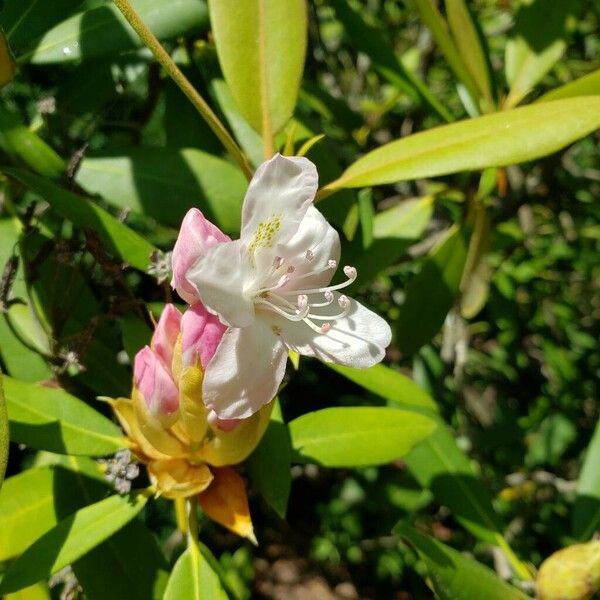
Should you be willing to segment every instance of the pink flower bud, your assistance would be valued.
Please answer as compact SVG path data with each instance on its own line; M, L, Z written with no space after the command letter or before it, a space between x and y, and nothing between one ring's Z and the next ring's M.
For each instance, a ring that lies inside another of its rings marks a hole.
M186 302L193 304L199 300L197 292L187 279L186 274L199 258L210 248L220 243L230 241L230 238L217 227L205 218L201 211L196 208L191 208L184 218L172 253L172 264L173 276L171 285Z
M171 368L173 357L173 352L180 330L181 318L181 314L173 304L167 304L164 309L157 324L152 339L151 346L153 351L162 361L168 372L171 372Z
M182 347L183 361L184 366L194 365L199 355L201 365L204 369L213 356L219 344L224 333L227 328L199 302L186 311L181 320Z
M219 419L215 411L212 410L208 413L207 420L209 424L213 429L217 428L224 432L229 432L235 429L244 419Z
M158 357L147 345L146 346L136 354L134 365L134 378L135 386L141 394L150 413L159 418L169 416L179 409L179 392L170 375Z

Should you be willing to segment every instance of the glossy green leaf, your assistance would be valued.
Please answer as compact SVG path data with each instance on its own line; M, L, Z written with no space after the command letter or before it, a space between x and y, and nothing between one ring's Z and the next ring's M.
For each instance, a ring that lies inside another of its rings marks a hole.
M600 127L600 96L561 99L550 103L538 104L446 125L415 134L387 144L367 154L348 167L341 177L324 188L328 191L343 187L361 187L443 175L458 172L510 165L539 158L557 151ZM538 127L543 122L545 127Z
M244 175L231 163L208 153L194 149L148 148L130 148L123 151L116 151L100 156L88 156L82 161L75 180L90 193L102 196L106 201L119 207L126 207L155 218L162 223L178 227L187 210L195 206L199 207L208 219L215 222L223 230L233 233L239 231L241 208L247 185Z
M8 419L7 409L3 391L2 377L0 374L0 490L1 490L4 478L8 457L9 440Z
M524 2L517 14L515 27L506 46L505 57L505 67L506 77L511 89L505 103L509 107L518 104L548 72L562 56L566 48L566 26L568 18L576 12L580 3L579 0L571 0L567 2L556 2L552 0L529 0Z
M405 523L398 523L392 532L407 540L410 546L416 549L421 559L425 562L433 589L437 597L441 600L471 600L477 598L484 598L488 600L526 600L530 597L503 581L490 569L456 550L438 541L434 538L420 533Z
M355 467L389 463L406 455L414 446L428 437L436 427L436 421L426 416L413 412L393 408L379 407L335 407L308 413L288 423L295 460L304 463L314 463L329 467Z
M583 96L600 96L600 68L586 75L548 92L539 98L536 102L545 102L574 97Z
M376 214L373 220L373 233L374 239L368 248L363 248L363 241L357 238L343 248L343 262L354 266L359 274L356 286L365 287L385 269L396 262L405 252L409 246L421 238L433 214L433 196L427 196L422 198L406 200L396 206ZM337 204L337 197L335 202L325 203L323 208Z
M5 596L3 600L51 600L50 592L46 583L39 583Z
M94 203L78 195L68 191L34 174L18 169L5 167L1 169L5 174L19 181L46 200L52 208L75 225L82 228L91 228L97 235L104 245L106 250L125 261L133 267L145 272L150 265L150 257L156 249L149 242Z
M330 4L335 8L337 18L342 22L348 36L348 41L359 51L367 55L372 61L375 68L393 85L414 99L422 98L428 104L446 121L453 121L452 117L445 108L435 97L426 85L399 60L391 43L386 37L383 31L368 25L358 11L353 9L345 0L330 0Z
M302 76L307 42L307 8L304 0L247 0L243 3L236 0L209 0L209 9L213 33L222 70L240 111L252 126L265 137L271 137L283 127L294 111L300 82Z
M38 449L47 450L51 452L93 456L101 456L113 453L127 444L120 430L115 424L80 400L62 390L24 382L4 376L3 380L10 424L11 440Z
M18 58L19 62L31 62L40 64L94 59L141 47L142 42L115 6L110 2L72 16L57 25L38 39L33 47ZM159 39L166 39L189 33L199 33L209 24L205 0L176 0L166 3L162 0L133 0L132 4L142 19Z
M403 408L415 410L424 409L431 411L437 411L437 405L431 397L407 377L396 371L381 364L372 367L368 369L356 369L332 363L325 363L328 367L367 390L398 405Z
M0 106L0 141L3 147L8 154L19 159L40 175L53 179L57 179L63 175L66 169L66 163L49 145L22 123L19 118L4 106Z
M491 79L485 52L471 14L464 0L445 0L448 23L458 51L467 69L474 80L480 94L491 108L492 96Z
M21 557L15 561L4 575L0 583L0 593L7 593L15 591L47 578L64 567L72 563L115 533L136 516L143 508L148 498L147 494L139 493L124 497L115 495L79 510L72 515L62 520L27 549Z
M572 515L572 525L574 537L582 541L588 541L600 527L600 470L598 466L600 462L600 422L599 420L592 438L587 448L585 459L579 477L577 485L577 496Z
M174 567L165 591L164 600L227 600L228 597L221 584L220 580L200 551L192 546L187 548L177 561Z
M78 484L77 476L70 470L65 469L63 464L57 465L51 464L26 470L7 479L0 494L0 528L2 532L2 543L0 547L0 562L13 558L28 548L32 543L57 524L61 517L65 516L61 511L61 502L56 493L68 493L70 505L69 514L87 503L87 498L80 498L76 491ZM90 460L86 465L85 478L100 476L96 463ZM69 460L76 460L69 456Z
M467 255L467 246L463 232L454 226L445 235L429 254L424 263L421 270L410 282L405 290L406 298L400 309L396 325L396 344L404 354L413 354L422 346L433 338L442 326L457 297Z
M467 67L464 63L456 45L449 31L448 25L440 13L434 0L413 0L423 21L430 30L433 37L440 50L443 54L450 67L457 77L466 87L473 98L478 98L478 92L477 86Z
M6 34L9 41L17 56L29 45L46 32L72 14L83 0L54 0L50 2L43 0L5 0L0 15L0 23Z
M421 486L432 491L437 501L448 507L463 526L480 539L493 544L504 544L500 529L500 524L494 510L487 490L474 471L469 460L458 447L452 433L446 425L440 423L432 435L407 455L405 461L412 474Z
M291 466L292 452L289 432L284 422L279 403L276 399L269 425L259 444L247 461L247 469L253 485L262 495L267 502L277 513L281 518L285 518L291 486Z

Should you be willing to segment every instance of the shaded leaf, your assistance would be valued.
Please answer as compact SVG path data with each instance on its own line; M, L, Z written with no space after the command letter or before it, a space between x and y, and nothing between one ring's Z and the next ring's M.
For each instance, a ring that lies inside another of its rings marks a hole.
M224 76L231 90L240 111L255 130L261 133L265 139L270 138L282 128L293 113L303 70L307 39L307 24L306 3L302 0L247 0L242 3L235 0L209 0L210 17L218 55Z
M484 116L430 129L384 145L370 152L348 167L341 177L322 189L326 193L341 187L360 187L390 183L405 180L438 176L458 172L510 165L539 158L557 151L600 127L600 96L591 96L557 100L551 103L537 104L499 113ZM545 127L538 127L542 121Z
M250 456L246 464L248 472L254 486L262 495L267 502L277 513L281 518L285 518L291 486L291 463L292 453L289 433L283 419L278 401L275 402L269 425L258 446Z
M113 496L79 510L72 515L62 520L27 549L23 555L15 561L4 575L0 583L0 593L12 592L47 578L64 567L72 563L119 530L142 510L148 498L147 494L139 493L124 497Z
M426 258L421 270L410 282L405 290L406 298L400 309L396 325L396 344L403 353L413 354L436 335L453 305L459 292L459 288L467 255L467 248L463 233L460 229L452 227Z
M100 156L90 156L83 159L75 180L90 193L99 194L108 202L121 208L126 207L155 218L162 223L178 228L187 210L195 206L199 207L208 219L215 222L221 229L231 233L239 232L241 208L247 185L244 175L231 163L202 151L191 149L152 148L148 147L119 150Z
M119 428L105 417L78 399L62 390L24 382L5 376L3 380L9 416L11 439L16 442L25 444L30 447L60 453L78 454L92 456L101 456L113 453L127 444Z
M498 578L492 570L431 537L419 533L407 524L399 523L394 528L394 533L408 540L409 544L415 548L427 567L431 582L437 597L441 600L470 600L476 598L485 598L489 600L527 600L529 596Z
M9 440L8 419L7 409L3 389L2 377L0 374L0 490L1 490L4 478L8 457Z
M3 168L2 172L16 179L45 199L56 211L79 227L88 227L94 230L108 251L114 254L134 267L145 272L150 265L150 257L156 249L149 242L119 221L103 209L87 199L66 190L38 176L19 169Z
M417 444L428 437L436 427L435 421L421 414L393 408L379 407L335 407L308 413L297 418L289 423L289 428L295 461L303 463L314 463L329 467L353 467L384 464L403 457Z
M93 59L141 47L143 43L115 6L110 2L75 15L63 21L47 32L22 54L18 58L19 62L30 62L40 64ZM159 39L166 39L192 32L199 32L206 28L208 21L206 3L202 0L173 0L166 5L163 0L133 0L132 5L146 24Z

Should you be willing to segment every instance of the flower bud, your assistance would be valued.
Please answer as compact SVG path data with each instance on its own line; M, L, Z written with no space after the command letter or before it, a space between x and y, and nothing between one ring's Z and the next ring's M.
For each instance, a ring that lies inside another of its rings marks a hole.
M197 303L184 313L181 323L183 366L194 366L199 357L201 367L204 369L214 355L226 328L217 317L208 312L201 303Z
M142 396L150 414L158 418L168 418L179 409L179 392L169 373L159 358L147 345L135 356L134 371L134 382L137 389Z
M173 304L167 304L164 309L157 324L152 339L151 346L153 351L162 361L166 368L170 371L173 358L173 352L180 330L181 318L181 314Z
M173 250L172 261L173 278L171 284L182 298L191 305L199 300L196 289L189 282L186 277L187 272L202 255L210 248L220 243L230 241L229 237L204 217L200 210L193 208L188 211L183 220L178 237Z

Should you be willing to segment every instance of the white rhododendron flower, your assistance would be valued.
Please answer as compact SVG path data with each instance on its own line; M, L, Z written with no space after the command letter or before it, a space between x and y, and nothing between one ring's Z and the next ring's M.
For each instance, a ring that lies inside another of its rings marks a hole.
M201 301L227 328L213 358L205 368L203 387L203 403L221 419L238 419L248 417L274 398L284 374L288 350L350 367L367 368L381 361L392 337L390 327L381 317L340 292L357 278L357 270L350 266L343 267L345 281L331 285L340 257L340 237L313 204L319 182L315 165L306 158L277 155L259 167L250 183L243 205L241 238L232 241L204 218L201 212L194 208L186 214L173 254L173 285L187 302Z

